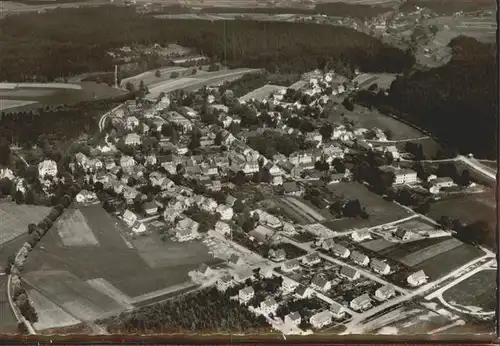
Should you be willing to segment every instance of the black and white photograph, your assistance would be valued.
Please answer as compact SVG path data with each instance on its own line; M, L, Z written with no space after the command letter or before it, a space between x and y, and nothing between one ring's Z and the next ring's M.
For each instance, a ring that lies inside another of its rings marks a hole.
M289 340L369 338L496 338L497 282L497 199L498 136L497 3L493 0L11 0L0 2L0 333L9 337L151 335Z

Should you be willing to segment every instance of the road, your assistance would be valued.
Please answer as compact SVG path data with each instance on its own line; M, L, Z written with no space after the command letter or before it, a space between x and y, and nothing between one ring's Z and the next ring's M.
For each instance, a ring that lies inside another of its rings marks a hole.
M123 106L123 104L122 104L118 106L109 111L101 116L101 117L98 124L99 126L99 130L101 131L104 129L106 122L107 117L117 110Z

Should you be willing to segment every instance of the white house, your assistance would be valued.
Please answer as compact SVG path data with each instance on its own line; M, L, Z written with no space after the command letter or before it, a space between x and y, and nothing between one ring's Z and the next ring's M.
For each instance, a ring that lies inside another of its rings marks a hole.
M321 262L321 259L318 252L312 252L303 257L302 262L305 265L311 266L317 264Z
M223 204L222 204L217 207L216 212L217 212L221 215L220 219L225 221L230 220L232 219L233 215L233 209L230 207Z
M354 299L350 302L350 306L353 310L357 311L361 311L370 308L372 305L371 299L367 293L364 294Z
M455 184L453 180L451 178L447 177L439 177L430 181L431 184L436 187L440 189L443 188L455 186Z
M353 251L351 254L350 258L357 264L363 266L367 266L369 263L369 257L362 253L358 251Z
M393 287L389 285L387 285L381 287L375 291L375 298L380 301L384 301L384 300L388 299L396 294L396 293Z
M47 175L52 177L56 176L58 171L56 162L52 160L44 160L38 164L38 168L39 176L40 178L44 178Z
M410 184L417 182L417 175L416 171L406 168L399 168L391 166L383 166L379 169L385 172L392 172L394 175L395 179L393 184L395 185Z
M278 307L278 304L273 297L267 297L262 303L261 301L260 307L262 312L267 315L271 314L275 314Z
M132 226L137 220L137 215L132 212L131 211L127 209L124 213L123 215L123 219L127 224L128 226Z
M126 128L130 130L134 129L137 126L139 126L139 120L134 116L129 116L131 117L127 117L126 122Z
M372 238L370 232L367 228L363 228L355 231L352 234L351 232L351 237L354 241L359 242L366 240L368 240Z
M239 300L242 303L247 303L254 297L255 293L253 287L249 286L239 290L238 294Z
M284 261L286 258L286 253L283 249L279 249L275 250L276 249L271 249L269 252L269 258L277 262L282 261Z
M138 134L134 133L130 133L126 135L124 141L126 145L134 146L137 145L141 144L142 140L140 136Z
M281 266L281 270L286 273L291 272L300 268L300 265L298 260L297 259L293 259L283 263Z
M407 281L410 286L415 287L419 286L427 282L428 278L427 276L423 270L420 270L408 276Z
M349 281L353 281L358 279L360 278L360 274L356 269L346 266L344 266L341 268L340 275L341 276L348 279Z
M140 234L145 232L146 230L146 226L141 222L137 221L133 224L132 229L132 231L136 234Z
M79 203L81 203L93 201L97 199L97 197L95 193L87 190L82 190L75 196L75 200Z
M333 315L332 311L326 310L315 314L314 315L310 317L309 321L313 326L314 328L318 329L330 324L332 321Z
M390 266L386 263L382 261L375 258L371 260L371 265L372 270L379 274L384 275L386 275L390 273Z
M330 307L330 311L333 313L333 317L337 319L343 318L345 315L346 314L344 306L334 301L333 301Z
M230 287L233 285L233 281L230 275L225 275L218 279L217 282L217 286L218 290L223 291L228 290L226 289Z
M339 244L335 243L332 247L331 250L335 255L340 257L343 258L348 258L350 254L350 250L346 248Z

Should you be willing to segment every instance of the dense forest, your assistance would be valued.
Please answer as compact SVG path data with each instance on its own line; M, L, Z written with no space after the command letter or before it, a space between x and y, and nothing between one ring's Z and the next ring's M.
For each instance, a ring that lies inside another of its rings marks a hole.
M262 316L258 317L236 301L230 299L228 292L222 293L215 288L210 288L161 303L145 307L129 313L125 313L107 321L98 321L106 325L110 333L140 334L163 333L198 333L202 332L217 333L227 333L236 332L243 333L264 332L269 329L266 319Z
M495 46L478 42L474 39L466 37L457 37L449 43L453 53L453 58L447 65L427 71L419 71L399 77L391 85L389 95L385 96L381 93L375 96L367 92L358 94L358 102L374 105L384 112L393 113L429 131L444 143L456 148L462 153L467 154L472 152L478 157L495 159L497 155L497 126L498 92L496 79L497 71L495 52Z
M106 6L97 8L59 9L40 14L30 13L8 17L0 21L0 66L9 66L0 70L0 80L15 81L48 81L81 73L112 70L113 58L106 53L111 49L133 44L165 44L175 42L181 45L194 48L199 52L221 61L227 59L229 67L243 67L266 68L272 72L301 72L323 67L326 63L346 65L365 71L401 72L412 67L415 61L410 52L403 52L367 35L348 28L308 23L259 22L242 20L222 21L164 20L136 13L133 8Z

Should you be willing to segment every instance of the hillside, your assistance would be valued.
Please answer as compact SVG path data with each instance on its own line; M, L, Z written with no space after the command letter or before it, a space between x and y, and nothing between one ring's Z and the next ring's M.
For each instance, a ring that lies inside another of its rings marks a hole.
M50 81L56 78L94 71L110 71L113 66L113 58L106 54L109 50L133 44L165 44L176 42L181 45L195 48L199 52L220 61L226 60L230 67L262 67L283 72L304 72L329 63L336 63L349 70L356 68L373 72L400 72L411 67L415 62L411 55L367 35L348 28L310 24L244 21L222 21L164 20L137 14L133 9L124 7L104 6L97 8L60 9L40 14L32 13L8 17L0 22L0 65L10 67L0 71L0 80L17 81Z

